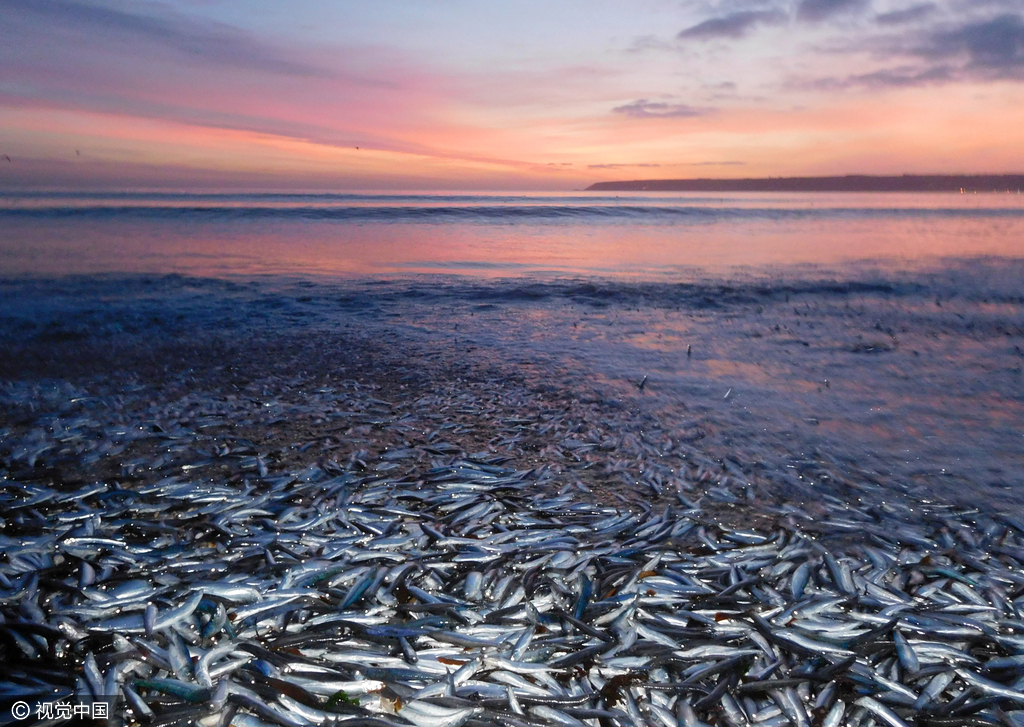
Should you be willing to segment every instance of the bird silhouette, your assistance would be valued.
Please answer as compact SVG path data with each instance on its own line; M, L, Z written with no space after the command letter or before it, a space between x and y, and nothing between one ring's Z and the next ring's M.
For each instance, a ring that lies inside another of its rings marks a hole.
M10 156L6 155L2 155L0 158L1 159L7 162L12 162L12 160Z

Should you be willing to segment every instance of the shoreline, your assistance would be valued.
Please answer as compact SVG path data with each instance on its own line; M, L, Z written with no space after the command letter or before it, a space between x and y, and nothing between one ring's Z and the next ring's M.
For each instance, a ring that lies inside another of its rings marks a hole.
M108 700L115 715L159 725L190 719L205 725L414 724L629 724L676 714L737 725L777 708L779 723L874 716L939 724L980 716L996 725L996 706L1017 717L1015 690L1024 560L1024 522L1013 510L924 499L912 483L818 455L786 459L793 471L741 456L751 450L719 410L672 397L668 375L638 358L615 359L619 334L637 337L638 325L689 304L687 325L713 324L725 338L702 340L696 364L705 366L707 347L750 339L730 332L778 309L880 305L891 311L918 311L920 290L875 286L796 290L650 287L603 283L430 286L369 281L334 286L299 282L272 287L193 279L127 277L112 284L10 283L0 339L20 342L0 373L0 543L0 648L10 668L0 687L31 702ZM865 366L890 352L842 351L843 360ZM641 366L652 373L642 388L631 372ZM957 302L947 300L942 315L956 319Z
M912 371L929 387L907 392L915 397L949 395L952 387L993 385L992 374L1004 377L1006 390L988 406L1010 406L1020 380L1024 315L1009 278L1001 283L983 267L944 278L936 273L889 279L868 275L671 284L607 280L366 279L334 283L272 278L249 282L168 276L124 276L5 282L0 338L12 354L0 362L0 378L13 386L3 403L6 409L32 399L16 383L47 379L95 383L115 398L128 377L136 381L130 397L142 400L153 385L164 390L162 405L198 389L208 397L241 396L259 380L277 390L290 375L312 391L342 379L377 387L405 406L430 393L453 397L467 385L479 407L495 392L506 418L515 418L515 405L537 412L569 411L591 442L533 437L533 452L554 444L554 459L580 460L571 453L579 447L623 494L644 478L644 462L656 455L635 443L624 457L640 464L622 468L608 444L618 431L637 438L646 427L674 457L670 466L653 465L655 489L667 482L699 480L716 471L773 493L813 500L821 479L894 483L894 494L940 499L957 491L920 488L939 473L896 472L868 438L858 449L835 449L833 430L847 416L849 426L877 426L888 421L872 414L885 388L906 389ZM978 381L947 379L955 351L965 371L984 362L991 372ZM738 447L737 438L756 435L762 420L785 435ZM851 409L863 405L858 380L869 389L870 416L858 423ZM940 401L931 410L909 409L899 416L933 416L958 400ZM491 422L467 452L502 435ZM787 466L813 481L778 476ZM997 480L989 500L998 505L1003 496ZM1008 416L1013 409L993 410L972 416ZM513 443L506 454L525 457L525 450ZM302 406L300 391L287 387L296 406ZM785 453L786 446L812 449L810 453ZM977 489L984 483L976 478L963 484ZM1024 453L1009 449L1007 463ZM977 396L970 387L958 396Z

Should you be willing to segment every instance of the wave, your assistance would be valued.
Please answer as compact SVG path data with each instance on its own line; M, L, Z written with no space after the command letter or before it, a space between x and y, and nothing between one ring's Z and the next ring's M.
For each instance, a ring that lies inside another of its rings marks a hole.
M1024 259L990 257L940 258L916 269L890 269L881 261L858 261L833 267L802 265L718 275L697 271L679 271L675 279L624 279L596 274L565 274L554 277L519 276L484 278L454 274L443 275L416 273L341 278L267 274L233 276L226 278L179 274L111 273L24 277L0 275L0 292L8 288L49 290L74 297L85 291L118 289L123 295L165 293L253 294L331 301L341 294L348 300L364 295L375 301L417 298L472 301L575 300L616 302L628 305L674 306L690 300L703 306L709 299L719 304L756 302L761 299L793 296L836 297L864 295L957 298L995 303L1024 304Z
M572 205L568 204L486 205L294 205L290 206L205 204L196 205L86 204L55 205L0 208L0 219L134 219L180 221L219 221L264 220L398 222L480 222L490 224L506 222L593 222L693 223L735 220L767 220L771 221L847 219L924 218L950 219L961 218L1024 219L1024 207L995 207L973 208L939 207L717 207L697 205Z

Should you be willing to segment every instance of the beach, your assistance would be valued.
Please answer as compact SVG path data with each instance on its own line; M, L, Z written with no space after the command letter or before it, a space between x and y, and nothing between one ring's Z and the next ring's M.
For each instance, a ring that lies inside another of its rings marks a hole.
M429 394L444 399L466 394L477 407L493 406L495 421L479 421L463 451L483 450L512 435L497 421L565 409L593 444L645 431L679 449L670 465L649 462L642 447L617 456L602 447L584 450L589 458L607 451L599 471L614 471L616 459L635 462L619 476L585 477L625 489L657 472L657 484L701 479L682 454L713 468L729 468L792 497L819 484L819 476L876 479L886 490L954 500L965 485L992 508L1013 508L1019 501L1022 448L1019 427L1022 323L1015 268L978 262L947 266L946 270L899 276L849 270L846 279L820 272L801 278L707 280L685 284L641 283L595 279L555 280L428 278L334 282L280 278L241 282L171 276L131 276L9 282L5 292L11 406L34 399L33 386L97 384L109 396L131 396L127 382L144 402L153 389L164 391L163 406L184 395L259 399L267 386L306 414L309 441L295 443L325 454L312 423L325 415L301 397L340 381L379 388L407 404ZM573 440L565 425L548 437L531 436L533 449L552 446L554 459L576 461L561 440ZM329 422L338 458L352 454L341 420ZM279 412L233 410L230 421L283 419ZM509 456L526 456L519 440L490 448ZM394 444L375 441L374 456Z
M351 275L107 271L8 277L0 289L3 560L4 706L104 699L128 723L221 725L382 724L764 724L1002 724L1019 720L1019 612L1024 525L1019 516L1024 438L1020 429L1024 312L1019 259L975 257L883 264L875 261L626 275L586 273L388 273Z
M1018 0L829 0L603 3L506 3L0 0L0 609L0 727L1024 727L1024 5Z

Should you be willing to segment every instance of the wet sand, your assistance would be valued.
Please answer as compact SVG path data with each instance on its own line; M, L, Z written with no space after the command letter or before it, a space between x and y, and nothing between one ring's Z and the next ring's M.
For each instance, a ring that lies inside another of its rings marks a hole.
M320 464L339 470L400 475L411 469L475 454L520 470L537 470L539 485L571 489L581 498L637 508L675 501L676 483L694 489L684 472L717 482L720 466L694 449L673 443L673 437L639 408L570 384L571 375L543 361L502 361L455 336L442 341L417 341L385 325L282 323L274 313L255 326L246 311L244 323L204 308L199 321L180 311L164 309L160 322L145 313L110 310L98 295L95 309L76 298L80 318L42 325L29 334L7 327L10 355L0 362L3 448L8 477L19 481L78 485L102 479L148 484L173 475L236 481L259 471L238 461L258 457L270 475ZM672 464L645 465L643 461L669 454ZM216 453L226 446L233 453L219 458Z
M398 451L413 451L416 459L485 452L518 469L541 468L554 485L603 504L648 507L682 496L750 516L764 511L748 502L814 508L821 493L857 500L867 497L968 502L1001 511L1019 504L1024 438L1019 426L1024 335L1021 300L1004 284L970 268L906 281L867 276L839 282L814 277L668 285L598 281L478 281L437 277L330 282L273 278L243 281L139 276L7 281L0 334L8 353L0 362L2 453L9 477L77 482L114 477L145 482L176 475L242 477L234 458L218 463L215 451L243 440L271 472L324 462L343 468L391 467ZM167 451L169 431L177 432L172 454Z
M0 289L0 546L0 652L10 670L0 680L0 710L102 698L128 723L303 727L307 724L420 725L492 725L703 723L828 724L1019 725L1024 529L1012 483L1018 420L1022 297L988 287L954 287L940 281L706 281L672 286L590 280L489 282L433 279L322 281L271 279L241 281L133 276L6 282ZM939 473L926 448L900 457L902 447L927 444L919 428L949 424L974 437L957 451L989 469ZM893 428L877 406L914 420L915 427Z

